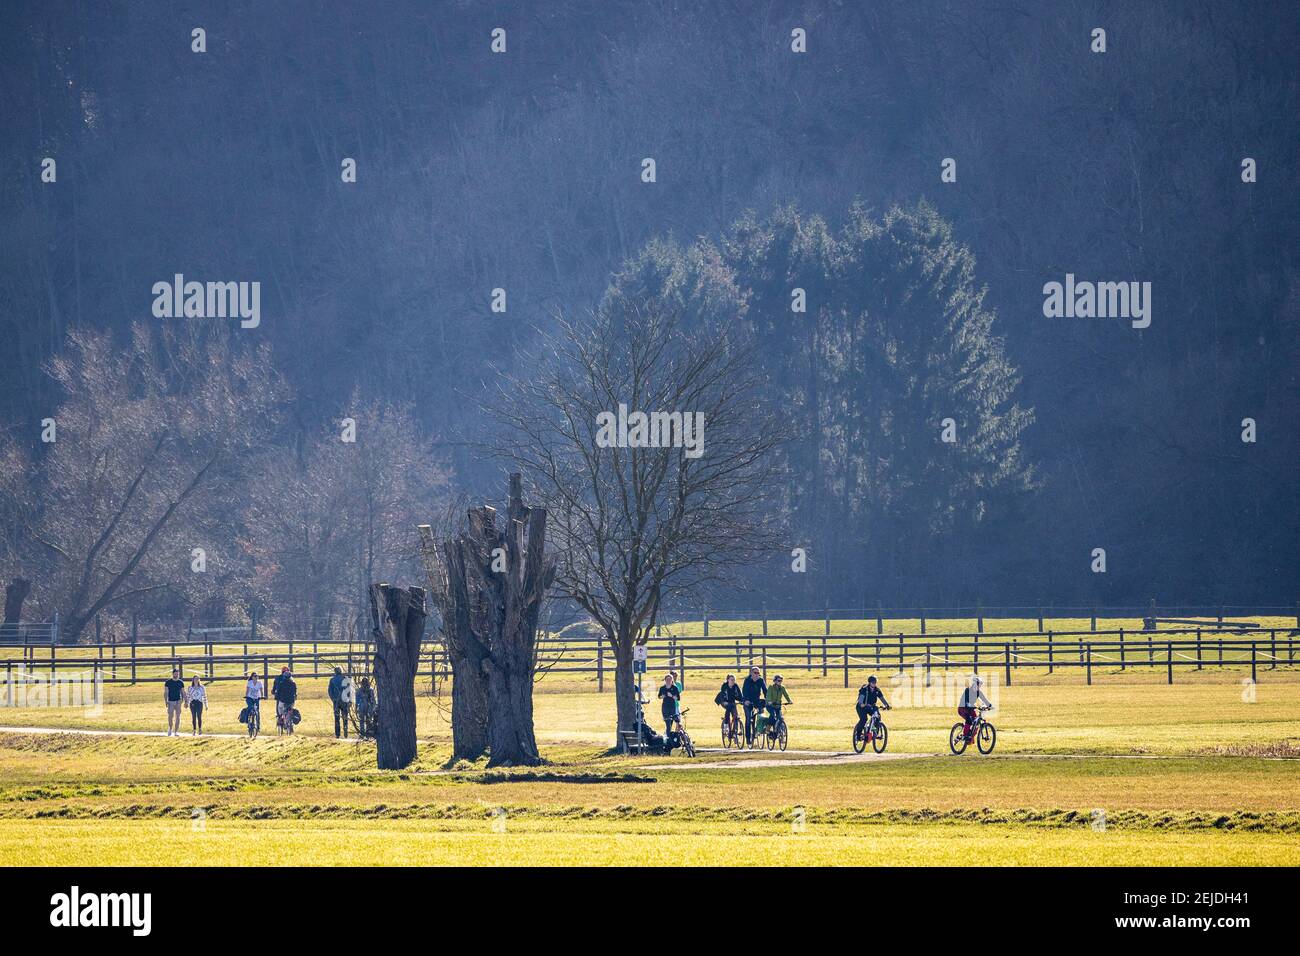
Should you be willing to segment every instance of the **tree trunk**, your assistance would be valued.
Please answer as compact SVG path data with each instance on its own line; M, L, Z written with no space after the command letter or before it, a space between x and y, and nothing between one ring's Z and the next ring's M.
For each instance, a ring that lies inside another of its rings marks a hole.
M615 653L615 682L617 731L636 732L636 676L633 672L632 659L632 640L625 638L617 642ZM621 739L616 734L615 741L617 745Z
M488 730L489 705L486 673L484 669L486 650L473 635L464 598L452 590L447 573L447 557L441 553L434 541L432 528L427 524L418 527L421 545L421 553L433 600L440 612L444 645L453 674L452 685L452 718L453 752L451 760L476 760L486 753L489 745Z
M416 726L415 679L425 619L424 589L416 587L405 589L382 584L372 584L370 596L375 645L375 668L378 715L376 738L378 769L404 769L416 757Z
M447 636L458 638L467 663L477 657L487 693L487 737L490 754L489 766L541 764L534 732L532 698L537 630L542 604L554 575L554 562L545 558L546 510L523 506L520 474L509 476L509 503L504 528L498 528L495 509L486 506L469 509L466 531L432 549L427 526L421 526L422 546L433 589L450 629ZM452 693L462 677L458 671Z
M449 658L453 672L452 701L453 760L476 760L487 752L489 745L488 727L490 710L487 677L484 665L485 656L475 647L462 647L452 650L449 642Z
M30 593L31 587L30 580L20 577L16 577L6 586L5 593L3 624L2 630L6 633L12 632L16 635L21 619L22 605Z
M530 659L521 660L511 653L509 661L491 657L483 663L488 678L489 700L491 705L489 727L490 751L489 766L534 766L542 763L535 738L532 695L533 689L533 670Z

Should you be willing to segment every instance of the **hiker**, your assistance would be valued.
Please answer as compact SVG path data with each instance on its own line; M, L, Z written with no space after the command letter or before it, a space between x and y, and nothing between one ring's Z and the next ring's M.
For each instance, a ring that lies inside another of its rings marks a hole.
M355 703L359 737L365 737L374 735L374 723L377 712L377 706L376 695L368 677L363 677L355 693Z
M172 677L164 682L164 697L167 713L167 736L179 735L182 705L185 692L185 685L181 677L181 672L179 668L175 668L172 673Z
M342 667L335 667L334 674L331 678L328 685L328 694L333 705L335 736L339 738L347 736L349 712L354 702L355 692L351 678L343 673Z
M186 691L186 696L192 720L192 735L202 735L202 719L203 711L207 704L206 690L200 680L199 676L195 675Z

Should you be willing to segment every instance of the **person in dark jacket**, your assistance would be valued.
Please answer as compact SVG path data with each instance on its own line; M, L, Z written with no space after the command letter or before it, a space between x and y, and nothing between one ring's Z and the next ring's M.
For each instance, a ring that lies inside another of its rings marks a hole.
M665 738L667 742L668 749L671 749L674 738L674 726L677 722L680 706L681 692L676 682L674 675L670 673L666 675L658 693L661 703L661 713L666 725Z
M272 695L276 702L277 719L288 717L285 729L289 732L293 732L292 713L296 702L297 690L296 682L292 678L289 667L285 666L275 680L272 687Z
M368 677L363 677L356 691L356 698L355 702L359 736L364 737L373 736L375 720L377 715L377 701L375 692Z
M756 719L758 714L762 712L766 705L766 696L767 686L758 667L753 666L742 685L742 698L745 714L745 732L747 744L752 744Z
M349 712L353 704L355 693L351 678L345 675L341 667L336 667L328 685L328 694L333 705L335 734L336 738L347 737Z
M873 675L868 678L868 682L860 688L856 703L856 708L859 718L854 730L854 739L864 732L865 727L872 716L878 715L880 706L890 710L890 705L877 685L877 678Z
M728 673L714 702L723 707L724 713L723 717L724 723L738 723L737 705L743 700L741 688L736 681L734 675Z

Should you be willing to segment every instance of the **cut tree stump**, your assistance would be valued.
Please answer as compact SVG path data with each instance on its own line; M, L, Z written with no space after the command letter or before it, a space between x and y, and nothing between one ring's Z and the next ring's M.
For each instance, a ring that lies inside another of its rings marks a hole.
M371 585L370 599L375 646L375 670L378 717L376 736L378 769L404 769L416 758L416 722L415 681L426 614L424 588L399 588L380 583Z

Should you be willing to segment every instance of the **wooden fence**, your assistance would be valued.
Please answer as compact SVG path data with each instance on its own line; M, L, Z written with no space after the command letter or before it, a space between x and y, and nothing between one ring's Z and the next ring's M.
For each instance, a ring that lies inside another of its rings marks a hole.
M1173 684L1176 671L1217 666L1250 667L1251 679L1258 680L1259 670L1294 665L1300 645L1297 630L1202 628L1173 631L1084 631L1002 634L979 633L922 638L918 635L774 636L729 639L685 638L654 640L649 644L647 668L652 674L674 668L685 682L688 676L746 672L752 663L766 675L771 670L841 676L847 688L854 672L920 670L928 681L933 671L960 669L970 672L998 671L1009 685L1019 670L1081 671L1090 685L1096 672L1104 669L1162 671ZM0 642L0 652L19 653L4 660L5 685L24 675L89 670L106 684L164 680L178 666L187 678L196 674L209 681L240 680L251 670L267 678L286 665L300 678L328 677L337 666L352 674L368 672L371 649L368 643L333 640L306 642L207 641L149 644L32 645ZM537 663L543 674L595 678L600 691L614 671L614 655L602 636L540 643ZM425 644L419 676L429 678L433 687L452 676L446 653L439 643Z

